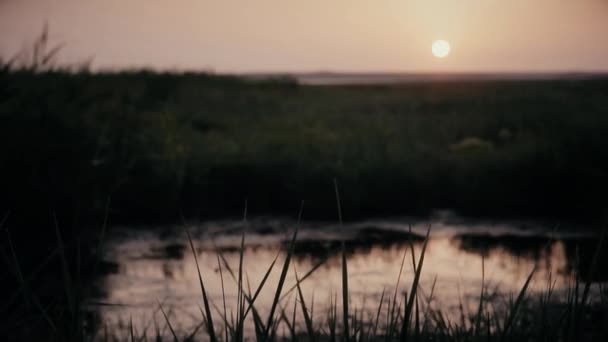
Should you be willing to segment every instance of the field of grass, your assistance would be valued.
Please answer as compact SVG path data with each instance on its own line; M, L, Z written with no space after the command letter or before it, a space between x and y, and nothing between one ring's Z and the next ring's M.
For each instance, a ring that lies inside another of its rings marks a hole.
M436 208L449 208L470 216L526 216L593 220L603 215L608 184L608 91L608 80L514 81L442 81L384 86L300 86L289 80L252 81L233 77L202 74L162 74L147 72L102 73L13 71L6 69L0 75L0 210L11 213L12 220L39 218L41 222L50 223L48 212L56 212L62 226L101 221L109 202L112 222L152 223L178 220L180 216L204 218L238 214L244 200L248 198L252 214L285 214L303 198L308 204L310 217L331 218L331 181L335 176L344 187L344 206L349 218L422 214Z

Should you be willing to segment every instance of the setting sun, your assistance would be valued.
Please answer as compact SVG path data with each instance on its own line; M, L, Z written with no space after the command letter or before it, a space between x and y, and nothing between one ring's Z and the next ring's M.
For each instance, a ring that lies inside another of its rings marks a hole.
M437 40L433 42L432 47L432 53L435 57L439 58L443 58L448 56L450 52L450 43L444 40Z

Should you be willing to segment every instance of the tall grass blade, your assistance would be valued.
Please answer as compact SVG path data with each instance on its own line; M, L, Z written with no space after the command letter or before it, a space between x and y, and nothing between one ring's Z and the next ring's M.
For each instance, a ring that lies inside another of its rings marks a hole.
M291 259L293 255L295 248L295 244L297 237L299 227L301 220L304 202L302 200L299 212L297 224L292 238L290 244L288 252L286 256L275 294L274 299L272 303L265 330L262 340L267 341L271 332L272 326L273 328L274 314L277 306L280 299L282 288L283 288L288 271Z
M249 312L253 307L254 303L259 295L267 280L272 271L273 268L275 264L278 259L279 253L277 253L277 254L270 265L263 277L257 289L253 296L249 295L245 297L248 301L248 306L244 314L244 318L246 318Z
M211 342L217 342L217 337L215 333L213 321L210 307L207 295L199 265L196 251L194 247L192 239L190 234L187 230L186 232L196 265L199 280L199 284L201 289L205 311L205 315L207 320L207 328L209 337Z
M300 284L315 272L319 267L323 265L327 262L328 258L324 258L324 259L315 264L309 271L304 274L304 276L297 281L295 285L294 285L282 295L280 299L281 301L295 290L297 286L297 284Z
M295 340L296 333L295 330L296 325L297 309L297 297L294 297L294 304L292 316L292 323L291 325L293 329L292 335L294 338L294 342Z
M349 340L349 318L348 295L349 292L348 287L348 271L344 241L342 241L341 253L342 261L342 292L343 314L344 334L344 338L346 342L350 341Z
M243 291L244 299L248 301L248 305L244 315L243 320L247 317L249 312L254 309L255 309L254 305L255 301L260 293L268 278L275 264L278 259L280 252L278 252L273 261L266 272L253 297L249 294ZM238 285L238 280L232 269L230 267L227 260L219 250L217 253L218 261L221 259L229 274L232 278ZM223 294L224 307L224 311L226 311L225 304L225 295ZM233 335L236 331L232 331ZM223 315L226 317L226 314ZM218 312L220 311L216 309ZM282 299L278 300L281 301Z
M576 333L580 333L580 330L582 321L583 311L586 306L587 300L588 299L592 281L595 275L596 270L601 250L603 246L607 228L605 226L601 234L593 256L593 257L587 276L580 301L575 303L577 307L574 316L574 330Z
M429 314L432 310L431 307L431 303L433 299L434 295L435 288L437 280L437 276L435 276L431 288L430 294L426 301L426 309L424 315L424 319L422 327L422 331L423 333L426 329L428 324L428 320Z
M297 304L297 300L298 299L294 300L294 305L292 318L291 320L288 318L284 308L282 306L281 309L281 317L282 321L286 324L291 336L291 341L297 341L296 330L295 331L296 321Z
M315 340L315 333L312 320L305 303L304 296L303 296L301 288L298 281L297 289L301 306L301 309L304 317L307 330L309 338L310 341L314 342ZM296 279L298 279L297 272L296 274Z
M344 341L347 342L349 341L349 319L348 296L348 270L346 257L345 244L343 239L341 243L342 275L342 283L343 325L343 329ZM342 228L342 213L341 204L338 185L337 181L334 177L334 184L337 206L338 216L340 228Z
M242 341L243 337L243 330L244 312L243 307L244 303L244 296L245 292L243 289L243 268L244 248L245 236L245 232L243 229L241 240L239 255L238 279L237 284L238 284L237 295L237 325L236 330L237 334L236 341ZM246 219L246 210L247 206L245 203L245 215L244 222Z
M175 342L179 342L179 338L178 338L176 333L174 329L171 324L169 319L160 302L160 301L157 300L157 302L162 313L173 337L174 341Z
M603 228L601 235L596 248L594 254L590 268L587 277L582 297L581 298L579 310L584 307L588 298L592 281L593 277L594 278L597 267L598 261L600 257L600 253L603 246L607 228Z
M132 316L130 316L129 323L130 340L131 342L135 342L134 330L133 327Z
M333 296L330 295L330 302L328 312L328 316L327 320L329 333L329 341L332 342L336 342L336 337L337 315L337 293Z
M264 324L261 316L255 307L252 307L252 312L254 320L254 326L257 340L260 341L263 339L263 335L265 330Z
M379 319L384 299L385 292L385 288L383 288L381 295L380 300L376 314L376 315L372 329L368 335L367 340L370 340L375 339L377 332L377 328L379 323Z
M314 290L313 288L311 299L310 317L313 322L314 322L314 309L315 299L314 294L315 296Z
M239 254L238 280L237 282L238 286L237 293L237 315L238 327L237 332L241 333L238 340L240 341L243 338L242 333L242 326L244 318L244 313L243 309L244 305L244 298L245 292L243 288L243 264L244 254L245 232L247 220L248 202L246 198L244 203L243 222L243 228L240 247Z
M417 342L419 338L420 334L420 327L419 308L419 299L418 301L419 296L417 294L415 297L415 327L414 331L415 337L415 341Z
M426 249L428 245L431 227L429 225L425 238L420 257L418 261L418 265L415 269L415 273L414 278L405 309L403 321L402 322L400 340L402 341L406 341L408 337L409 324L416 295L421 273L425 255Z
M396 306L396 300L399 288L400 280L405 262L405 260L407 253L407 249L405 249L403 255L399 271L396 284L392 302L393 308ZM413 253L413 246L412 248L412 255Z
M480 333L481 321L483 311L485 288L485 257L482 253L482 269L481 290L479 304L477 314L475 320L475 325L474 336L478 337Z
M216 254L219 272L220 274L221 288L222 292L223 312L224 322L225 320L224 329L224 342L228 342L228 323L226 319L227 312L226 307L226 301L225 290L223 274L222 268L220 260L219 254Z
M203 321L200 323L196 325L196 326L189 335L185 338L184 337L184 342L190 342L194 341L194 337L203 326L206 326L206 321L204 318ZM199 308L200 310L200 307Z
M229 322L228 318L216 304L212 302L211 304L224 323L225 329L225 330L230 333L227 335L231 336L234 335L234 328L230 321ZM199 307L201 315L205 321L206 323L206 316L203 309L202 309L199 304Z
M512 326L519 309L524 299L527 290L531 280L537 268L534 268L528 276L524 285L520 291L516 300L510 309L509 315L506 321L503 329L501 334L500 341L505 341L506 338L509 331Z

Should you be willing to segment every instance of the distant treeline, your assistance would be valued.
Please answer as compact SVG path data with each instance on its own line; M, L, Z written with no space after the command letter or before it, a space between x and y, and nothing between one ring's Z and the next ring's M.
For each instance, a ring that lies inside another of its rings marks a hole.
M107 211L112 222L151 223L179 221L180 217L203 218L240 215L247 198L251 215L296 213L300 200L305 200L306 218L335 218L334 177L340 185L345 216L350 219L374 216L424 214L435 208L449 208L470 216L523 216L589 219L600 217L608 201L608 80L431 82L396 85L307 87L288 80L250 80L206 74L166 74L146 72L111 73L12 71L5 69L0 76L0 220L8 211L13 222L50 222L51 213L55 213L63 226L100 223Z

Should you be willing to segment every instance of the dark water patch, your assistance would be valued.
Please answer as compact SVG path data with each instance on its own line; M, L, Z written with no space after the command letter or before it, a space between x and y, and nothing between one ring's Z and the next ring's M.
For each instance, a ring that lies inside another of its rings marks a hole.
M148 253L144 254L139 258L146 259L160 259L175 260L179 260L183 259L184 255L185 248L185 244L179 243L171 243L158 247L151 247Z
M500 248L515 256L531 256L535 259L540 258L542 252L550 247L551 239L543 236L529 236L509 234L501 235L479 234L459 234L454 237L454 240L463 251L475 253L486 256L493 250Z
M172 243L174 244L170 244L163 247L164 254L167 259L182 259L184 255L185 245L180 243Z
M209 252L213 252L225 254L233 253L237 254L241 252L241 246L215 246L217 247L202 248L198 249L199 252L204 251ZM274 246L270 246L262 244L251 244L251 243L244 246L243 251L246 252L255 252L262 249L275 249Z
M119 271L119 265L118 263L114 261L105 260L101 260L97 262L96 272L97 276L106 276L112 274L117 274Z
M454 236L453 241L460 249L466 252L487 256L493 251L499 249L506 252L515 257L529 257L537 261L542 259L556 243L561 243L564 247L567 268L565 272L577 275L581 281L604 282L608 281L608 249L605 245L599 246L599 238L592 236L567 236L556 238L538 235L504 234L499 235L467 233ZM591 268L595 259L595 268Z
M263 235L267 235L276 234L277 232L277 230L272 227L268 226L261 226L263 227L259 227L254 231L258 234Z
M314 259L326 259L330 257L338 254L341 250L341 241L337 240L299 240L301 241L296 241L294 251L295 256L300 258L307 257ZM283 246L285 247L289 246L290 241L285 240L287 241L283 241Z
M355 239L363 243L378 244L389 244L407 242L420 242L424 241L424 237L414 233L381 228L373 226L360 228L357 233Z
M418 235L393 231L386 231L374 228L373 230L361 232L357 233L354 238L341 240L339 239L305 239L296 241L294 253L295 257L308 257L314 259L321 260L337 256L341 253L343 244L347 255L362 255L369 254L374 247L380 247L387 248L397 246L401 246L404 248L409 248L409 241L413 244L418 244L425 239ZM285 239L282 243L283 248L288 248L290 241Z

